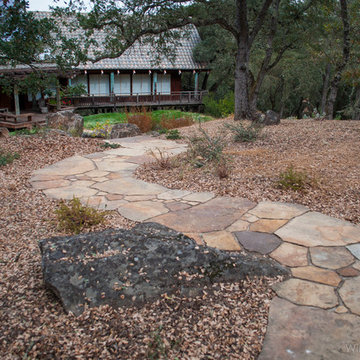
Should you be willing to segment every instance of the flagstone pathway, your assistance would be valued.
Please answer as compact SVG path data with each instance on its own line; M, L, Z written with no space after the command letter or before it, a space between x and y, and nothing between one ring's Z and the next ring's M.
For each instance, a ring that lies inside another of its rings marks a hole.
M310 210L302 205L272 202L255 203L243 198L216 197L210 192L197 193L180 190L171 190L160 185L147 183L134 178L133 173L140 164L153 160L148 151L158 149L172 156L187 150L185 145L146 136L112 140L120 145L120 148L83 156L75 156L34 172L31 182L34 187L43 191L47 196L57 199L71 199L75 196L81 198L83 202L101 209L116 210L123 216L134 221L155 221L191 236L199 244L231 251L246 251L262 256L269 256L290 269L292 277L274 286L277 296L273 300L270 308L269 325L260 359L360 359L360 353L360 258L360 227Z

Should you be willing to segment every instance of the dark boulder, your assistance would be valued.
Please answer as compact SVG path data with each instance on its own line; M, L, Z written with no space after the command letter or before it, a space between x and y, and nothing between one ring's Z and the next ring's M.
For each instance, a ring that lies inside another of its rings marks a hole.
M120 138L137 136L141 134L141 132L138 126L134 124L124 123L118 123L120 124L115 124L112 128L110 136L110 139Z
M170 295L178 291L183 296L198 296L203 288L215 282L233 282L243 279L247 276L262 275L266 276L287 275L289 271L272 260L265 258L226 252L212 248L199 246L189 237L156 223L142 223L130 230L120 229L112 229L101 232L84 234L67 237L57 237L43 240L39 242L42 255L42 265L45 285L52 290L61 300L66 311L71 311L76 314L81 314L86 306L93 307L105 304L115 307L140 305L147 301L151 301L166 293Z
M280 123L280 115L277 113L271 110L267 110L269 111L266 111L265 117L262 123L264 125L276 125Z

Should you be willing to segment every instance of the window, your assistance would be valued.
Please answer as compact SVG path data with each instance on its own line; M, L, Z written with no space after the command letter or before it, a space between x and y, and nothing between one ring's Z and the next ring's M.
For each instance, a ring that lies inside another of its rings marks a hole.
M147 74L134 74L133 77L133 95L140 94L151 94L151 76Z
M78 75L80 76L76 76L75 78L71 80L71 86L78 86L76 85L82 84L84 85L87 92L88 92L88 86L87 75Z
M100 75L90 74L90 95L109 95L109 75L107 74Z
M171 75L169 74L158 74L157 79L157 93L164 94L171 94Z
M130 74L121 74L119 75L115 75L114 80L114 93L117 95L130 95Z

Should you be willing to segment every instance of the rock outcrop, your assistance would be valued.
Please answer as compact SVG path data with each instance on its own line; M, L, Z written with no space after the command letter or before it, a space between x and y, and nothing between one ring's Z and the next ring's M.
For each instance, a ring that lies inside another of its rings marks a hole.
M86 306L93 307L108 304L115 307L140 305L145 302L154 300L163 294L170 295L177 292L184 296L198 296L204 287L211 288L212 282L235 282L248 276L263 275L267 276L288 275L288 270L274 261L265 258L226 252L212 248L199 246L189 237L157 223L141 223L130 230L120 229L112 229L100 232L67 237L58 237L42 240L39 244L42 255L42 264L45 284L59 297L66 311L71 311L76 314L81 314Z
M73 136L82 136L84 128L84 122L83 117L75 113L71 110L66 110L53 113L46 115L46 125L51 128L62 130Z
M124 123L118 123L120 124L115 124L112 128L110 136L110 139L120 138L137 136L141 134L141 132L138 126L134 124Z

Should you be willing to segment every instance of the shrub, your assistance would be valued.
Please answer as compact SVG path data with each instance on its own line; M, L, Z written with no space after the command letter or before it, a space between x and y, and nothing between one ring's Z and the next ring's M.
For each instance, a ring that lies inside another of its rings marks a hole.
M105 149L111 148L112 149L116 149L120 147L121 147L121 145L116 143L112 143L105 142L99 146Z
M97 121L91 134L92 137L108 138L111 132L111 127L110 120L106 120L105 122L101 122Z
M206 96L203 100L205 112L206 113L218 118L221 117L225 117L233 113L234 111L235 102L234 97L234 93L230 92L223 98L219 100L216 100L213 94Z
M8 165L6 164L11 164L15 159L19 159L20 157L20 155L19 154L15 152L13 153L7 152L7 153L3 151L0 148L0 167L3 166Z
M252 124L247 126L245 126L240 122L236 124L225 124L225 127L229 129L234 135L234 141L237 142L251 142L256 140L259 135L261 131L262 127L256 124Z
M213 94L209 94L209 95L204 97L203 99L204 107L204 111L205 113L215 117L216 118L222 117L221 116L221 111L219 107L218 101L215 99Z
M86 206L82 205L79 198L75 197L71 200L68 205L65 201L61 201L59 207L55 212L57 219L57 224L59 229L68 232L78 234L84 229L100 224L104 221L105 217L105 212Z
M200 132L204 135L201 137L194 137L189 139L190 144L190 152L193 157L199 157L199 156L203 158L207 161L212 161L216 160L219 161L223 156L223 151L225 147L225 143L223 135L221 134L215 137L209 136L200 126Z
M169 169L173 167L173 163L171 159L168 154L167 154L158 148L155 149L157 150L152 150L148 153L154 158L154 162L151 165L155 168L165 170L165 169Z
M181 136L178 130L177 129L173 129L169 131L166 137L168 139L174 140L182 138L181 137Z
M189 116L179 117L181 118L175 118L174 116L169 118L165 114L161 116L160 124L160 128L164 129L169 130L182 127L189 126L194 124L194 120Z
M126 114L127 122L138 126L141 132L145 133L151 131L153 127L152 117L151 116L151 112L150 114L144 106L141 110L135 110L135 112L134 113L130 113L126 112Z
M313 181L312 182L310 178L306 172L302 172L294 169L294 168L291 164L284 172L280 173L279 178L277 182L278 187L288 190L289 189L296 191L299 190L304 190L307 186L311 185Z

